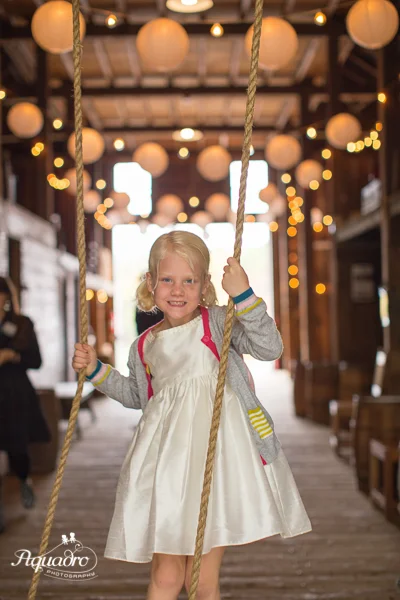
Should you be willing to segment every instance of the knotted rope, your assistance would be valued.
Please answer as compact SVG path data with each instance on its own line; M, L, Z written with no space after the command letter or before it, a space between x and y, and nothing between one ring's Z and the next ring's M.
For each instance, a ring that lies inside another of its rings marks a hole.
M77 188L77 244L79 264L80 308L80 335L82 343L87 343L88 323L86 300L86 252L84 226L83 187L82 118L81 93L81 61L82 51L79 16L80 0L72 0L73 18L74 105L76 149L75 153ZM225 322L223 341L209 441L204 477L189 596L189 600L195 600L198 586L208 506L216 447L226 376L234 312L233 300L229 298ZM234 250L234 258L240 261L246 191L257 82L258 61L264 0L256 0L254 29L245 120L244 139L242 149L242 164ZM79 374L77 392L73 401L66 434L48 508L38 556L43 556L47 549L66 463L79 410L85 376L84 368ZM33 576L28 595L28 600L35 600L41 572L39 569Z
M228 304L225 321L223 341L219 369L209 440L203 484L198 525L189 594L189 600L196 600L196 595L200 574L200 569L211 485L218 432L224 392L234 314L234 303L230 296ZM254 114L257 80L258 63L264 0L256 0L254 29L253 36L245 121L244 139L242 149L242 162L234 251L234 258L240 261L243 229L247 179Z
M81 78L81 63L82 47L80 37L80 27L79 18L80 0L72 0L73 14L73 52L74 74L74 106L75 128L75 153L77 188L77 244L79 264L79 276L80 302L79 306L80 326L80 337L82 343L87 343L88 327L86 292L86 256L83 197L83 167L82 134ZM77 392L73 401L66 434L48 508L39 551L39 556L43 556L47 549L66 463L79 410L85 376L85 368L79 372ZM28 595L28 600L35 600L40 577L42 570L36 570L33 575Z

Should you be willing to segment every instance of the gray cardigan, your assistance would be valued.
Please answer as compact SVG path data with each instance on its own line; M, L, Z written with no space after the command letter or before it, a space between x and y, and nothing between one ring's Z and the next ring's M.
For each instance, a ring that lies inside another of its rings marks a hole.
M269 361L279 358L283 350L282 339L273 319L267 314L265 302L259 298L257 305L246 311L241 311L235 316L232 332L231 347L229 351L227 374L228 382L238 397L245 412L259 453L267 463L271 463L276 457L280 448L280 443L274 431L273 420L256 396L250 385L246 366L240 355L249 354L258 360ZM98 384L95 378L92 382L101 392L118 401L125 407L144 410L148 401L148 383L145 368L138 353L138 337L131 345L128 362L129 376L125 377L115 369L107 367L105 378L101 376ZM208 309L210 328L213 340L220 355L222 346L226 307L213 306Z

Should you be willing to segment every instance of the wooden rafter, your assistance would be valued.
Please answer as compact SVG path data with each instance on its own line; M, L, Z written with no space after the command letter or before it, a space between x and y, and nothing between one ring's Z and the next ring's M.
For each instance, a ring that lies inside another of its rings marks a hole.
M83 105L85 115L88 121L93 128L100 131L103 130L103 123L99 116L95 107L92 99L83 97L82 98L82 107Z
M73 80L74 78L74 70L73 61L71 53L66 53L64 54L60 54L60 59L70 79Z
M293 12L296 4L296 0L286 0L284 5L283 12L286 15L288 15Z
M240 61L243 49L243 39L237 39L232 42L232 49L230 59L229 74L231 83L235 85L240 72Z
M113 79L113 73L110 61L103 41L99 38L94 38L92 43L94 48L96 57L103 75L108 83L111 83Z
M313 38L310 42L297 68L294 78L295 82L297 83L301 81L306 77L314 59L321 45L321 38Z
M131 39L126 39L125 42L126 53L128 60L129 67L132 73L135 78L137 84L141 80L142 74L138 57L135 45Z
M276 127L279 131L285 128L292 114L297 102L297 97L291 97L286 100L284 104L280 114L276 122Z
M198 73L199 85L204 85L207 72L207 42L206 38L199 38L198 42Z
M252 2L252 0L240 0L240 18L243 19L247 18L249 16L249 12L251 8Z

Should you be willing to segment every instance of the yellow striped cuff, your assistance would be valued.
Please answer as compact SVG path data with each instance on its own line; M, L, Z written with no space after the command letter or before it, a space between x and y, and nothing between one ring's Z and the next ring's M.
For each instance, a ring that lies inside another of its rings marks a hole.
M98 381L94 382L92 382L94 386L97 386L101 384L107 379L111 372L111 368L110 365L107 365L107 368L104 374Z
M258 298L254 304L240 311L236 312L236 316L240 316L247 313L251 311L258 306L262 302L262 298Z

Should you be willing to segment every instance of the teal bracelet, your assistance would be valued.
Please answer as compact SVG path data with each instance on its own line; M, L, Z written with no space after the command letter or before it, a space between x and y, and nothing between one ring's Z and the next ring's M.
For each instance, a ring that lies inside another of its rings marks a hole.
M250 296L254 294L254 292L252 288L250 286L250 288L241 294L233 298L233 302L236 304L238 304L243 301L250 297Z
M102 366L102 362L98 359L97 361L97 365L95 369L91 375L85 377L89 380L89 381L93 379L97 374L100 370Z

